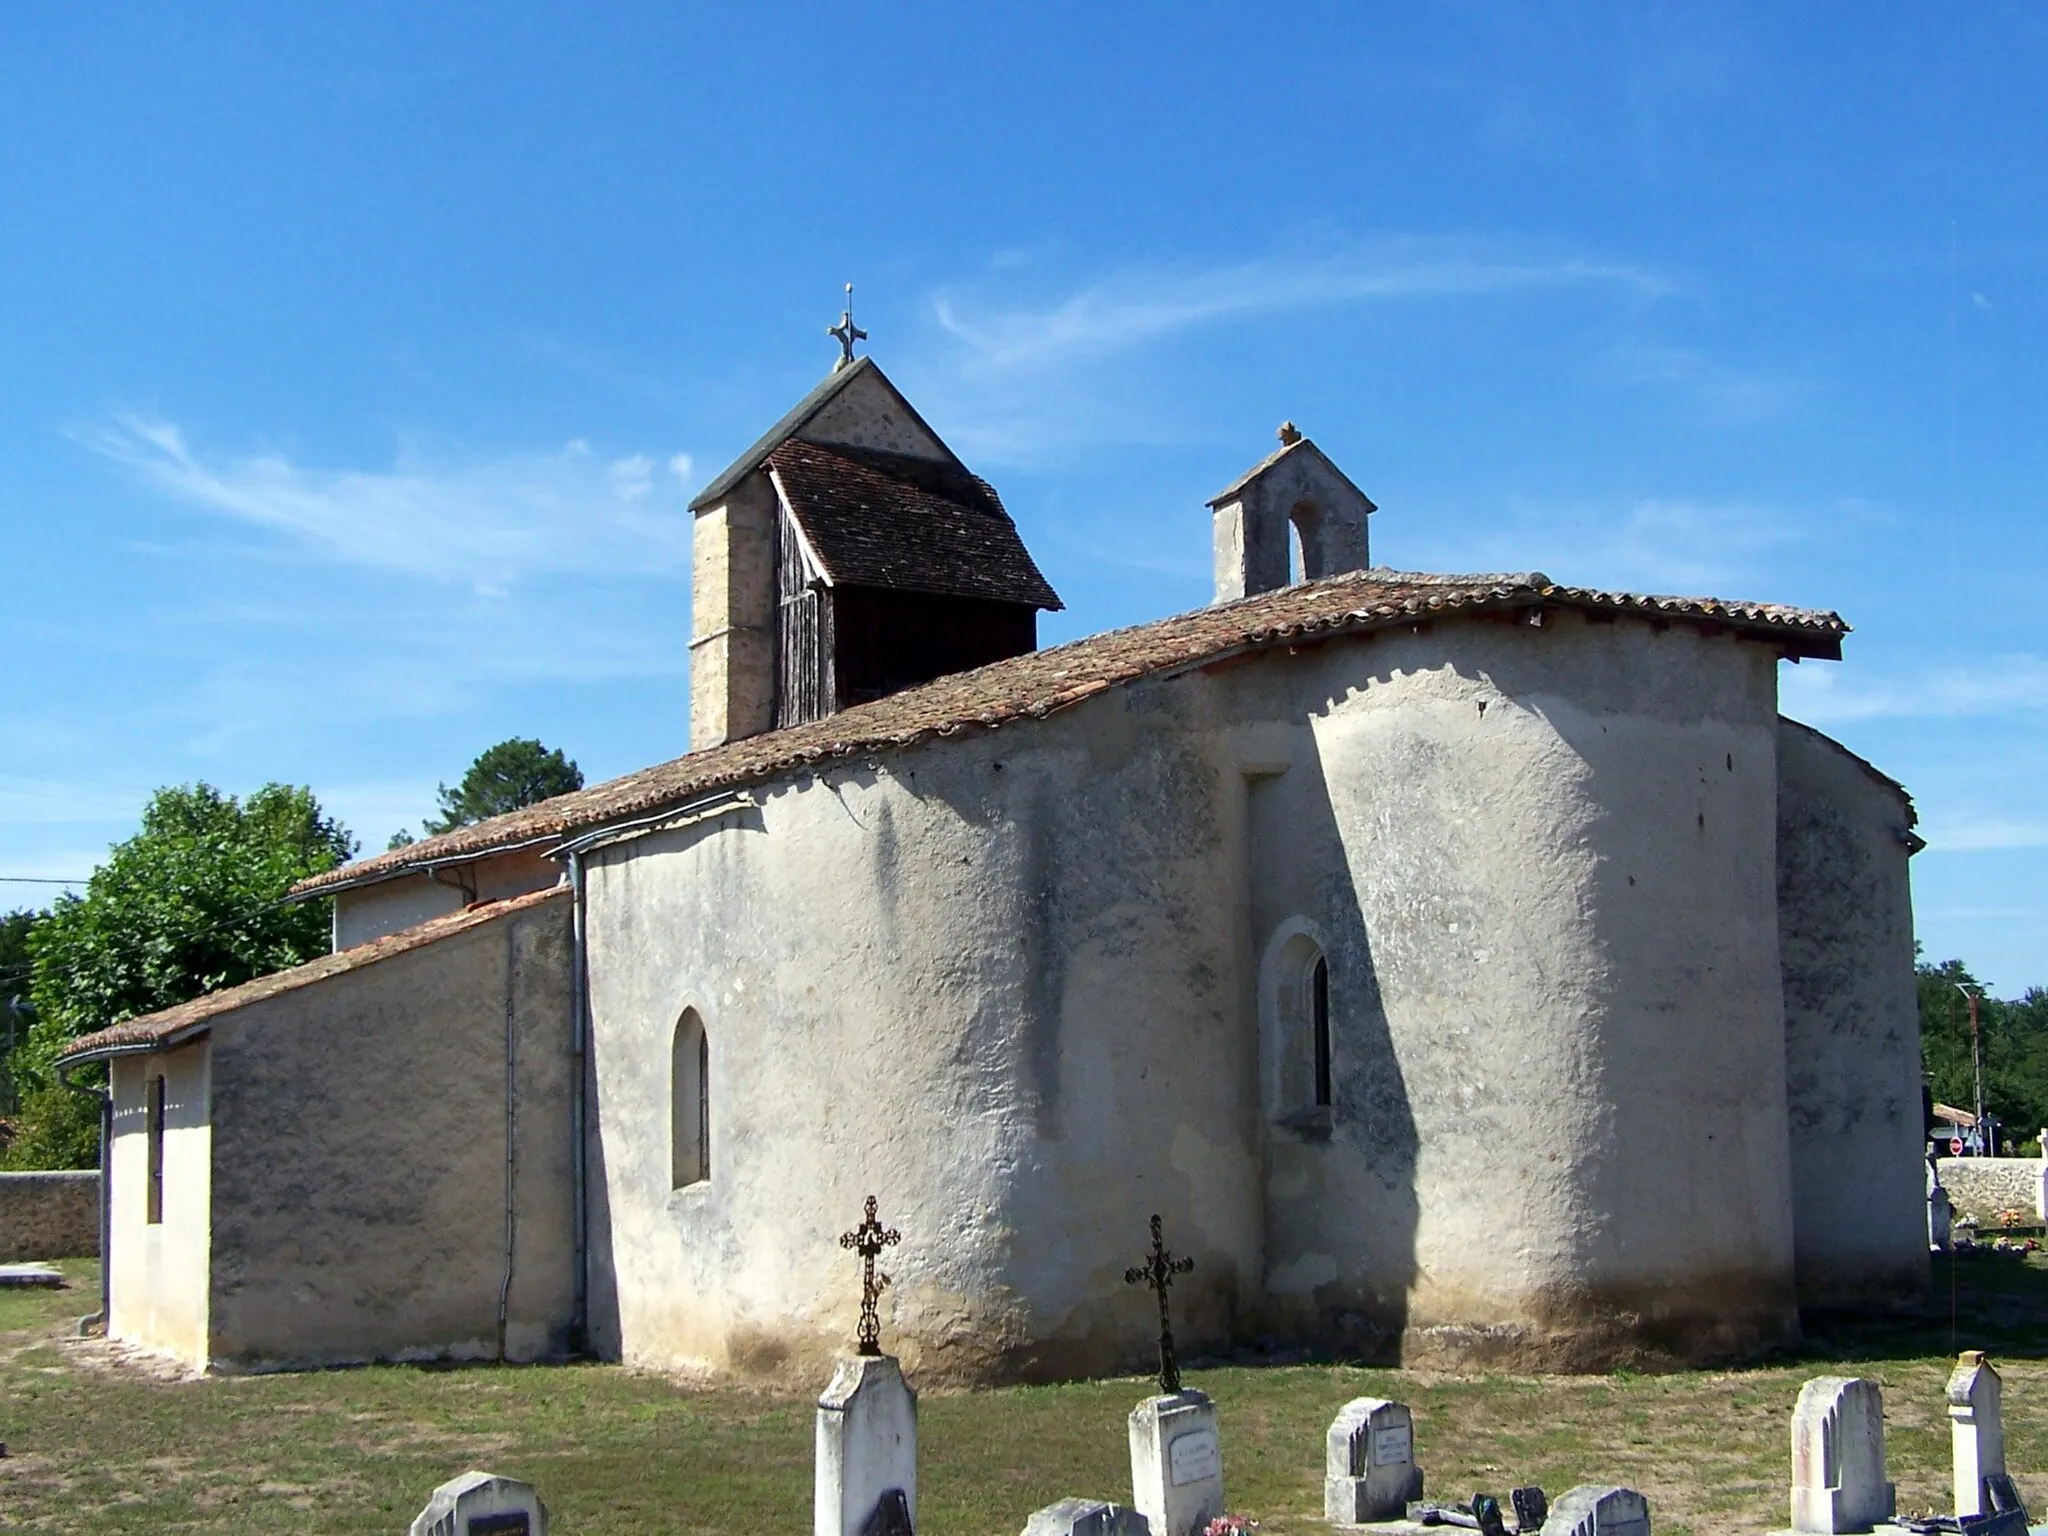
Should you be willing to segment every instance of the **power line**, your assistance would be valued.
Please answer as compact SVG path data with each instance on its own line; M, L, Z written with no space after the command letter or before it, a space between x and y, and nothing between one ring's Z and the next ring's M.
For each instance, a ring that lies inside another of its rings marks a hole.
M25 883L63 885L68 886L89 884L89 880L83 878L73 879L54 877L21 877L0 875L0 883Z

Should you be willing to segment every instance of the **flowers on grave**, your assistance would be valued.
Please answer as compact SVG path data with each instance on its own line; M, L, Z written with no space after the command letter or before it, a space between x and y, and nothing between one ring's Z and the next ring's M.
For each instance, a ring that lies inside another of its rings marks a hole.
M1246 1533L1258 1530L1259 1522L1246 1516L1237 1514L1225 1514L1213 1518L1204 1529L1203 1536L1242 1536Z

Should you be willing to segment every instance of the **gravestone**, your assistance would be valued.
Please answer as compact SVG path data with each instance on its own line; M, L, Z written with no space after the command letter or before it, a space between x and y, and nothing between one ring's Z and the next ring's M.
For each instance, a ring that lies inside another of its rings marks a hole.
M1650 1536L1649 1503L1639 1491L1615 1486L1583 1485L1570 1489L1551 1506L1541 1529L1541 1536Z
M1791 1428L1792 1463L1791 1526L1795 1532L1816 1533L1868 1532L1895 1513L1895 1487L1886 1481L1882 1396L1878 1383L1860 1378L1820 1377L1805 1383L1796 1405Z
M1028 1520L1021 1536L1149 1536L1150 1526L1145 1516L1135 1509L1106 1502L1076 1498L1068 1498L1035 1512Z
M2048 1224L2048 1128L2043 1128L2040 1134L2040 1141L2043 1151L2041 1164L2036 1174L2036 1212L2038 1219Z
M1225 1511L1224 1488L1217 1415L1212 1401L1197 1389L1146 1398L1128 1417L1133 1486L1133 1505L1145 1517L1154 1536L1192 1536Z
M1952 1458L1956 1515L1961 1519L1992 1513L1994 1508L1985 1486L1988 1480L2006 1476L2001 1410L2001 1379L1980 1350L1962 1352L1947 1384L1948 1412L1952 1422Z
M828 1388L818 1401L815 1436L814 1536L860 1536L869 1531L904 1536L914 1527L916 1503L916 1394L903 1379L896 1358L878 1354L840 1357Z
M409 1536L546 1536L549 1516L531 1484L473 1470L439 1486L409 1529Z
M1934 1170L1930 1164L1927 1179L1927 1205L1928 1239L1930 1251L1948 1252L1952 1249L1954 1210L1952 1201L1947 1191L1939 1183Z
M1359 1398L1345 1405L1329 1428L1326 1440L1325 1519L1332 1523L1355 1524L1401 1518L1408 1502L1423 1497L1423 1473L1415 1463L1412 1414L1406 1405L1379 1399Z

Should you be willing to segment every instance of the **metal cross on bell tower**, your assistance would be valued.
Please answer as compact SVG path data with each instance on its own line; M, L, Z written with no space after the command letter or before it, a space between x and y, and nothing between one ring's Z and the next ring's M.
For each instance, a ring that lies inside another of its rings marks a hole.
M1150 1220L1152 1250L1146 1264L1125 1270L1125 1279L1128 1284L1145 1283L1157 1293L1159 1312L1159 1368L1158 1379L1162 1392L1168 1395L1178 1394L1182 1387L1170 1324L1168 1290L1175 1276L1191 1272L1194 1266L1194 1259L1174 1257L1163 1243L1161 1217L1155 1213Z
M834 366L834 373L848 366L855 360L854 346L857 341L868 340L868 333L854 324L852 306L853 285L849 282L845 285L846 303L839 325L828 328L827 334L840 341L842 354Z
M842 1247L860 1253L863 1263L861 1307L858 1329L858 1354L865 1356L880 1355L877 1303L880 1293L891 1284L888 1274L876 1274L875 1260L885 1247L900 1243L900 1233L894 1229L883 1229L877 1217L878 1199L872 1194L865 1198L863 1222L856 1228L841 1235L838 1241Z

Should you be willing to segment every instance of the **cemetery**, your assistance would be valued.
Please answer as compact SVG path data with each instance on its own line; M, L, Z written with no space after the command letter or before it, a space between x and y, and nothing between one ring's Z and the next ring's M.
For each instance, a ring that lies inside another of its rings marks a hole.
M1025 1536L1224 1536L1228 1533L1481 1531L1496 1536L1650 1536L1650 1532L1953 1533L2021 1536L2048 1507L2048 1266L2038 1254L1967 1249L1937 1257L1937 1304L1916 1315L1815 1320L1801 1352L1746 1369L1595 1376L1460 1375L1253 1356L1181 1361L1173 1337L1173 1286L1193 1269L1155 1217L1149 1250L1124 1275L1132 1327L1157 1334L1154 1378L923 1394L888 1351L886 1257L902 1240L870 1202L842 1242L860 1299L859 1325L828 1380L803 1397L604 1365L396 1367L235 1377L189 1377L62 1326L95 1278L82 1260L59 1265L69 1288L0 1292L0 1526L34 1530L150 1530L410 1531L415 1536L570 1536L579 1532L801 1532L832 1536L1023 1532Z

